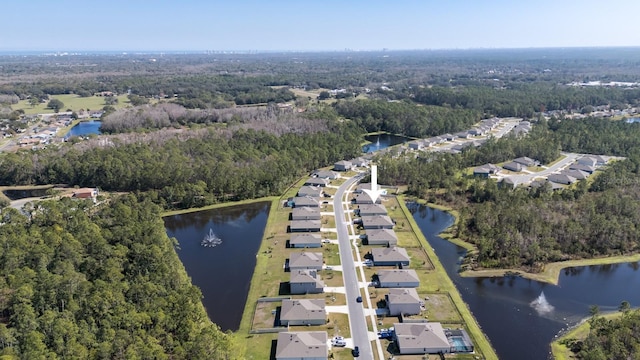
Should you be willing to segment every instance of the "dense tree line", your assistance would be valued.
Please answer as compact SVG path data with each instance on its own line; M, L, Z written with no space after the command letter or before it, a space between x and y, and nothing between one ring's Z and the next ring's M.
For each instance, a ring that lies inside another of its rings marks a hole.
M519 83L510 84L508 88L487 86L471 86L445 87L441 86L425 87L412 90L415 101L422 104L442 106L446 105L456 108L472 109L485 112L495 116L506 117L511 116L533 118L537 112L548 110L578 111L586 106L617 105L623 108L628 104L636 105L640 96L640 89L629 89L596 87L582 88L542 83Z
M590 328L588 335L584 340L568 339L563 342L575 353L577 359L590 360L617 360L636 359L640 357L640 310L630 310L629 303L625 301L620 307L621 316L613 319L608 319L598 314L594 314L592 318L588 320Z
M164 229L158 206L130 195L114 200L110 204L91 209L92 203L65 198L58 201L40 202L27 209L28 217L9 207L0 212L3 224L0 228L0 270L3 275L0 279L0 357L6 355L24 359L47 359L66 358L89 359L152 359L238 358L239 351L230 337L211 324L201 303L201 293L190 281Z
M203 130L190 137L177 138L172 136L154 141L154 134L137 137L130 141L109 140L102 138L81 146L56 148L52 147L36 152L22 151L0 157L0 184L41 184L62 183L72 185L97 187L111 191L141 191L166 208L181 208L204 205L232 199L243 199L280 194L290 184L303 175L316 168L325 166L336 161L357 156L361 152L359 132L346 124L337 124L330 127L327 132L301 134L289 133L279 136L264 131L248 130L239 130L233 133Z
M451 133L469 128L481 119L481 112L471 110L453 109L437 106L420 106L407 102L390 102L382 100L358 100L354 101L339 101L334 104L335 111L340 115L353 120L368 132L385 131L394 134L400 134L420 138Z

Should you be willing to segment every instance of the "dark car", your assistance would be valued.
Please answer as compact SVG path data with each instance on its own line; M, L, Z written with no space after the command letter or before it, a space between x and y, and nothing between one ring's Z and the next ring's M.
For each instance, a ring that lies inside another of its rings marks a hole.
M362 303L362 301L363 301L361 296L358 296L356 299L356 300L358 303Z
M359 357L359 347L357 346L356 345L352 351L352 355L355 357Z

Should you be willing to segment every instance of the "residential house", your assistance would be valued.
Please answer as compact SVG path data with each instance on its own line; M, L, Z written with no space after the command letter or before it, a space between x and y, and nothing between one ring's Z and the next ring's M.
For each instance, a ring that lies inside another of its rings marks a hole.
M410 354L426 354L449 353L451 348L447 337L441 324L436 322L429 322L425 323L395 323L394 326L396 344L401 355Z
M475 168L473 172L474 176L488 178L490 174L495 174L499 172L501 168L493 164L488 163L488 164L483 165Z
M318 234L295 234L297 235L292 235L289 241L289 247L294 248L321 248L322 237Z
M457 138L466 139L470 138L471 134L470 135L468 131L462 131L454 134Z
M577 179L571 176L564 174L561 173L557 174L550 174L547 178L548 181L561 184L569 185L574 183L578 180Z
M324 288L324 282L322 281L317 273L317 270L301 269L297 270L292 270L290 274L290 290L291 294L303 294L322 293Z
M95 202L99 192L97 188L80 188L78 189L74 189L72 193L72 198L87 199L91 199Z
M524 166L525 167L534 166L539 164L537 161L528 157L520 157L518 158L513 160L513 162L518 163Z
M511 177L505 177L498 183L500 187L504 188L508 188L512 189L516 188L519 183L518 181Z
M319 198L307 196L303 196L301 197L294 197L293 201L294 207L318 207L320 206L320 202Z
M314 331L312 332L282 332L278 333L275 355L276 360L328 360L328 337L326 331Z
M325 307L325 303L324 299L283 299L280 314L280 325L283 326L320 325L326 324L327 314Z
M339 174L337 172L325 170L317 170L312 174L314 175L318 178L328 179L330 180L334 180L339 178Z
M581 165L591 166L592 167L596 167L598 164L597 158L588 156L584 156L578 159L577 158L577 163Z
M291 220L320 220L321 216L320 207L296 207L292 209L292 213Z
M374 215L372 216L364 216L361 218L362 222L362 225L365 230L374 229L393 229L395 224L391 218L387 215Z
M392 270L381 270L377 272L378 287L387 288L414 288L419 286L419 279L417 274L415 270L411 269L394 269Z
M320 232L321 226L321 220L291 220L289 227L290 232Z
M288 263L288 267L290 270L309 269L321 270L323 265L323 254L320 252L292 252L289 259Z
M423 141L421 140L414 140L408 143L408 145L409 149L414 150L419 150L423 149L424 145Z
M302 186L298 191L297 196L300 197L308 196L313 197L319 197L321 196L323 191L321 187L309 186Z
M381 198L379 195L377 198L375 202L374 202L372 198L368 193L364 192L357 194L354 199L355 204L375 204L373 203L380 204L381 202Z
M502 166L504 169L516 172L521 172L524 168L524 166L522 164L512 161Z
M387 215L387 211L384 205L378 204L363 204L358 206L358 210L357 208L356 211L359 215L363 217L367 216L382 215Z
M447 141L453 141L458 137L452 134L446 133L448 134L440 135Z
M351 162L344 160L334 163L334 170L337 171L347 171L351 169L352 169L353 166Z
M391 288L385 297L386 303L389 310L389 315L393 316L406 315L416 315L421 313L422 302L415 288Z
M374 266L408 266L410 262L410 258L405 248L393 246L395 247L379 248L374 248L371 250L371 254Z
M358 157L358 158L351 160L352 165L356 167L365 167L369 165L369 160L366 159L362 157Z
M364 190L371 190L371 183L361 183L354 189L353 193L358 194L363 193Z
M468 131L469 134L473 136L480 136L484 135L486 131L482 128L478 127L479 128L475 128Z
M330 183L329 179L325 178L312 178L314 177L307 179L304 184L305 186L322 187L326 187Z
M376 229L372 230L366 230L366 234L365 237L367 245L374 245L395 246L397 245L398 239L396 234L394 230L390 229Z
M576 179L577 180L585 180L590 174L580 170L564 170L559 173L562 174L567 175L572 177Z
M593 166L586 165L580 164L576 162L577 163L574 163L569 166L569 170L580 170L588 173L591 174L595 172L595 167Z

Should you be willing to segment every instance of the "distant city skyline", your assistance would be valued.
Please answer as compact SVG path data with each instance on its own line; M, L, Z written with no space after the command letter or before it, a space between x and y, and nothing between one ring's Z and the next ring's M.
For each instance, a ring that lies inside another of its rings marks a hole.
M144 1L116 0L95 3L77 0L31 0L27 2L13 1L3 4L3 20L0 24L0 52L125 51L155 52L206 51L345 51L448 49L537 48L554 47L617 47L640 46L640 23L628 18L640 12L640 1L632 0L547 0L525 1L499 0L454 0L446 1L406 0L386 1L382 0L352 1L327 0L319 2L284 0L259 1L255 0L220 1L196 0L172 1L168 0Z

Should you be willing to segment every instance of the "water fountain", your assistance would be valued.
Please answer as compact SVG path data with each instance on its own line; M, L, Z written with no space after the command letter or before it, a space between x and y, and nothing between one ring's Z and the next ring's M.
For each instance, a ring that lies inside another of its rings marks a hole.
M533 300L530 304L539 314L544 314L552 312L554 308L547 300L544 294L544 292L541 292L541 293L537 298Z
M201 242L201 246L206 247L214 247L222 243L222 239L219 237L214 233L212 228L211 227L209 232Z

